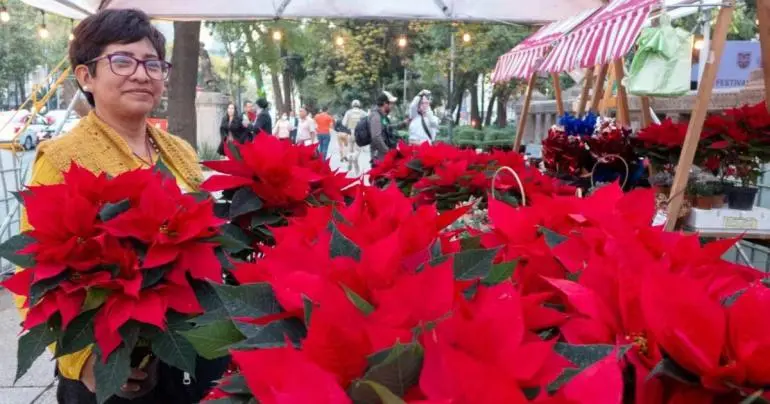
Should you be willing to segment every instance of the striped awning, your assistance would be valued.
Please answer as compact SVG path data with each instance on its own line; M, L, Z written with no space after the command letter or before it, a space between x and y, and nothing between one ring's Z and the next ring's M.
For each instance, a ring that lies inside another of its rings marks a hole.
M538 62L542 61L553 44L587 19L599 9L594 7L575 16L548 24L520 43L509 52L499 57L492 78L492 82L504 82L516 78L524 79L529 77L537 67Z
M614 0L566 36L559 42L541 64L538 70L545 72L556 73L605 64L626 54L634 44L651 10L661 7L661 0Z

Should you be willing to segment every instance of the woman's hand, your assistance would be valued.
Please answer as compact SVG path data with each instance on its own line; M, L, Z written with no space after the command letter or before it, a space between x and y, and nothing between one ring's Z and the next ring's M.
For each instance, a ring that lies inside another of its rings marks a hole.
M90 392L94 393L96 390L96 384L94 370L96 360L96 356L92 354L87 360L82 370L80 380ZM131 373L128 382L122 386L121 390L125 392L138 392L141 388L141 384L135 382L141 382L147 378L147 374L137 369L131 369Z

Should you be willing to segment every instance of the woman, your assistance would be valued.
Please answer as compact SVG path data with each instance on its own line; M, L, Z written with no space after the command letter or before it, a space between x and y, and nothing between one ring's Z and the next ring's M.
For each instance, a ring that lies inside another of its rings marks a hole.
M286 141L290 141L292 127L291 123L288 118L288 116L285 112L280 118L274 127L274 135L280 139Z
M426 142L431 144L436 136L438 127L438 121L433 114L430 108L430 92L424 89L414 98L410 106L409 143L414 145L418 145Z
M230 103L227 108L227 114L224 116L220 125L220 131L221 141L217 152L221 155L225 155L224 150L226 143L234 141L243 142L245 138L246 128L243 124L242 119L236 108L235 104Z
M301 108L299 112L299 117L297 139L297 144L305 145L316 144L316 135L315 122L308 113L306 108Z
M137 9L105 10L88 17L77 26L69 50L69 58L79 85L93 109L69 134L40 144L33 167L31 185L49 185L61 182L72 161L91 171L117 175L130 170L152 166L160 160L166 165L184 190L195 191L203 178L194 149L183 140L148 125L146 120L152 110L160 101L171 65L165 61L165 38L151 23L147 15ZM215 380L221 376L227 365L227 361L209 362L199 359L196 375L190 375L164 365L160 365L154 389L144 372L133 368L123 391L139 398L132 400L113 398L108 403L197 403ZM96 404L94 366L96 358L89 347L79 352L58 358L58 378L57 399L60 404ZM30 230L24 215L21 230Z

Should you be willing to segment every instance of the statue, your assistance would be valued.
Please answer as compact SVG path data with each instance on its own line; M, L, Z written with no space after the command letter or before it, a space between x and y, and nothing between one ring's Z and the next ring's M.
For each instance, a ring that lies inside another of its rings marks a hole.
M199 51L199 84L203 87L204 91L211 92L220 92L219 85L221 81L214 72L212 63L209 55L204 45L201 41Z

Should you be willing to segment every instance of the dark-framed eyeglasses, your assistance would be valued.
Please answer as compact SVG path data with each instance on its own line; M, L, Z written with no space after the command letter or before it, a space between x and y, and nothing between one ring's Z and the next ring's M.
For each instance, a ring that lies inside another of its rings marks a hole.
M136 73L139 66L143 66L148 77L154 80L165 81L168 77L173 64L163 60L157 59L141 60L129 55L118 53L114 53L95 58L83 64L90 65L104 59L108 60L111 71L118 76L131 76Z

